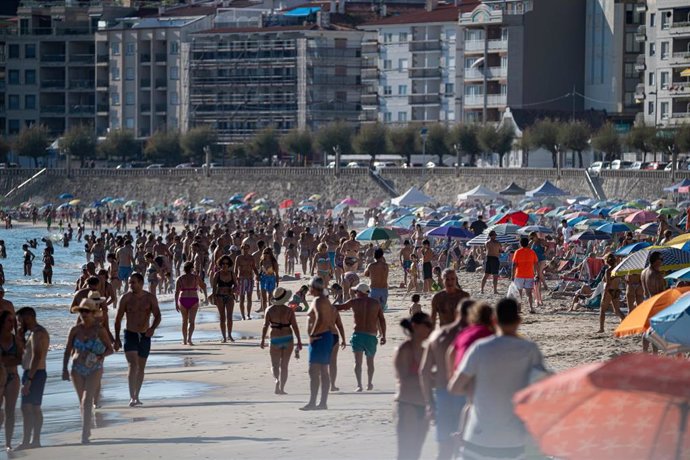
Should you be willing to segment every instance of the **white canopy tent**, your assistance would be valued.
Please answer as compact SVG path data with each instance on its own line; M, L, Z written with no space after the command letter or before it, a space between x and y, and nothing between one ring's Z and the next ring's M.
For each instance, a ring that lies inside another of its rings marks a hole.
M411 188L401 195L392 199L391 203L396 206L403 206L403 207L426 204L435 200L425 194L420 190L415 187L411 187Z
M458 201L461 201L475 199L497 199L500 195L493 191L482 185L480 185L464 193L458 194Z

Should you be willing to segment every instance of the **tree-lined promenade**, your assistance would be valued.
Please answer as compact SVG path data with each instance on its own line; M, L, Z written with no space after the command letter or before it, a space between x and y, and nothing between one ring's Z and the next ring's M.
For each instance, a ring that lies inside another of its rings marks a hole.
M673 129L662 129L643 125L633 127L629 133L622 135L609 122L595 131L586 123L581 121L564 122L543 118L523 131L522 136L517 137L511 127L484 126L472 124L460 124L449 127L442 124L429 124L424 140L418 126L388 126L378 123L362 125L358 131L343 122L334 122L316 131L296 130L283 134L272 128L259 131L244 143L220 145L215 131L208 126L196 127L184 133L176 131L158 131L142 143L130 130L112 130L99 142L90 126L76 126L67 131L59 141L59 151L79 162L82 167L94 160L125 161L145 159L150 162L171 166L184 161L200 164L205 161L205 148L210 148L215 161L223 160L238 166L269 164L278 155L296 165L322 162L324 152L331 154L337 148L342 155L353 154L367 155L373 161L382 155L390 154L401 155L410 165L412 156L424 153L431 159L437 159L437 166L444 166L444 157L451 155L460 157L464 165L475 166L478 157L483 154L498 154L498 166L505 166L505 156L512 151L522 151L521 166L529 166L529 152L542 148L551 153L554 168L558 166L558 158L571 155L571 164L584 167L582 153L590 148L600 153L604 161L619 159L623 150L638 152L646 160L648 155L672 156L690 151L690 124ZM40 159L48 155L51 139L46 127L35 125L23 130L13 138L0 138L0 162L5 162L10 151L19 156L33 158L36 165Z

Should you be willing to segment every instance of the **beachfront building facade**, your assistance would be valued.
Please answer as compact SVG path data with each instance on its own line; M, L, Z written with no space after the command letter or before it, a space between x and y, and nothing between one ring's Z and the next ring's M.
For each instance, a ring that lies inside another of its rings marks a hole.
M640 63L640 69L644 74L644 83L638 88L637 97L643 101L644 123L650 126L674 127L686 123L690 123L690 3L686 0L648 0L640 5L640 9L646 9L645 24L639 27L637 38L645 46L644 61Z
M459 18L458 63L459 84L457 88L459 112L458 120L467 123L498 123L506 107L535 109L545 111L582 111L582 98L572 98L573 90L582 94L584 89L584 48L585 0L485 0L471 10L462 13Z
M293 129L315 129L339 119L355 126L360 121L362 84L360 72L361 62L362 31L322 24L214 29L194 34L187 50L188 60L189 103L186 107L189 127L206 125L216 129L221 144L245 141L262 129L273 128L282 135Z
M645 5L637 0L587 0L585 67L585 89L583 97L585 110L605 110L616 124L627 129L632 125L642 108L636 93L642 83L642 73L644 65L644 43L638 39L638 28L645 23Z
M96 133L103 136L109 129L130 129L138 138L145 139L157 131L176 130L185 126L180 122L188 88L183 81L182 46L194 32L210 28L212 24L212 16L202 16L176 17L120 18L110 21L101 21L95 36L96 62Z

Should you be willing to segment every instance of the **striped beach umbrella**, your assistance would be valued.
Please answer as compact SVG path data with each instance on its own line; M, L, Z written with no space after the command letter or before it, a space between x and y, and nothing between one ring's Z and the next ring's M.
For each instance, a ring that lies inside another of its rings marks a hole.
M497 234L496 241L502 244L516 244L518 241L518 234ZM477 236L471 240L467 244L470 246L481 246L485 245L489 238L488 234L482 234Z
M660 246L652 246L636 252L628 256L618 265L614 269L613 276L622 276L641 273L643 269L649 265L649 257L653 252L657 252L661 253L662 261L661 271L675 271L683 268L690 267L690 253L676 248Z

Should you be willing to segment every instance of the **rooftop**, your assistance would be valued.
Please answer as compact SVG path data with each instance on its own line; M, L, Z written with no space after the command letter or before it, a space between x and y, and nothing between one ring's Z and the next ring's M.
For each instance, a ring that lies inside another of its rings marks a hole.
M457 22L461 13L472 11L477 6L482 2L477 1L467 1L458 7L450 5L446 6L441 6L431 11L421 10L387 17L362 24L363 27L408 24L415 24L449 22Z

